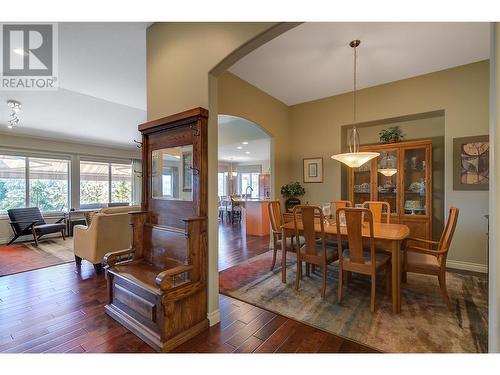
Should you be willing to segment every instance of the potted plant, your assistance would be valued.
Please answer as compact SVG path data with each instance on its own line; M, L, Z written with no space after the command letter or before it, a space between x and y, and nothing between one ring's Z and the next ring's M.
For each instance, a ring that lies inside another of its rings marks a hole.
M393 143L400 142L403 140L404 136L401 129L397 126L386 129L383 129L379 134L381 144L382 143Z
M301 203L300 199L297 198L305 194L305 189L297 182L293 183L286 184L281 187L281 195L286 199L285 202L286 212L291 211L295 205L297 205Z

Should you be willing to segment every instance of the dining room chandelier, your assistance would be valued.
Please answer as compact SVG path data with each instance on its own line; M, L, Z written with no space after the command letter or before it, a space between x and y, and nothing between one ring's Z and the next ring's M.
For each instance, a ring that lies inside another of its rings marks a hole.
M379 169L378 167L378 172L387 177L390 177L397 173L397 169L395 168L394 168L396 161L395 157L387 153L381 159Z
M331 158L344 164L351 168L358 168L370 160L379 156L380 154L376 152L360 152L359 149L360 143L359 134L356 127L356 113L357 73L357 47L361 44L360 40L353 40L348 44L354 49L354 63L353 86L353 126L348 141L349 152L332 155Z
M11 109L11 113L8 120L8 125L6 126L10 129L12 129L17 126L18 126L20 121L18 115L22 107L22 105L19 101L13 100L11 99L6 102L7 106Z

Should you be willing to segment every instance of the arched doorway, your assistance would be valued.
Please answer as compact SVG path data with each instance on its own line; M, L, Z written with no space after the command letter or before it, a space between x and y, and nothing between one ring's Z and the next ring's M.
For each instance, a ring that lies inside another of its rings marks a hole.
M218 269L221 271L232 266L269 250L269 228L267 216L267 202L271 197L272 185L271 150L272 144L270 135L257 124L241 117L221 114L218 117L218 169L217 173L218 217L218 232L219 236L218 251Z

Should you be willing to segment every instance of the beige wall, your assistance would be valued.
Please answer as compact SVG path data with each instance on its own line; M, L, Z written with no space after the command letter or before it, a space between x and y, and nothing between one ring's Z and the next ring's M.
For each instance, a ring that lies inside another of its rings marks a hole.
M293 26L285 24L259 23L155 23L147 30L147 81L148 119L154 119L199 106L209 109L208 151L208 196L208 229L209 234L208 245L208 317L211 324L217 323L220 318L218 307L218 263L217 174L218 165L217 154L217 76L223 73L229 66L247 53Z
M288 181L288 107L283 103L253 86L229 72L225 72L218 80L218 102L219 114L232 115L242 117L253 122L259 126L271 136L271 160L272 194L273 198L279 198L279 187Z
M487 263L486 222L484 216L488 211L488 191L453 191L453 164L452 147L453 137L489 134L489 61L475 63L358 91L358 122L364 122L440 110L445 110L445 207L456 206L462 211L449 257L454 266L464 266L463 262L482 270ZM302 180L302 158L323 156L325 175L324 184L304 184L308 194L305 199L317 202L340 197L340 164L329 157L341 151L341 126L352 123L352 93L349 93L289 107L289 146L291 150L289 175L290 179Z

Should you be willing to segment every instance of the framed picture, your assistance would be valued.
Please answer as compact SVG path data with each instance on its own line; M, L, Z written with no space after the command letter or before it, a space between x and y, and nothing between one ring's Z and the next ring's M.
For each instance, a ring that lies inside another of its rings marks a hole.
M322 156L317 158L303 158L303 179L304 183L323 183L323 160Z
M192 151L184 151L186 152L182 152L182 159L183 181L183 192L191 192L192 190L192 179L193 175L192 164Z
M476 136L457 138L453 138L453 190L488 190L489 186L489 135Z

